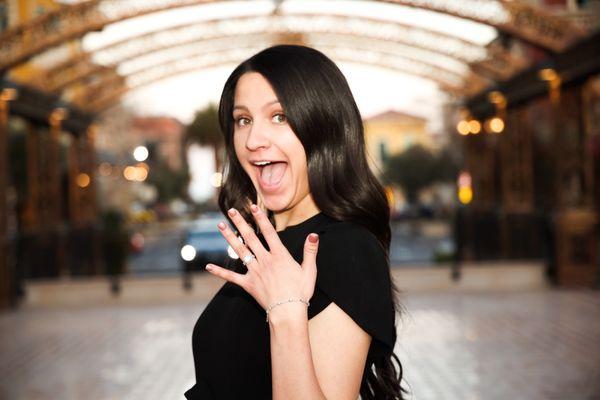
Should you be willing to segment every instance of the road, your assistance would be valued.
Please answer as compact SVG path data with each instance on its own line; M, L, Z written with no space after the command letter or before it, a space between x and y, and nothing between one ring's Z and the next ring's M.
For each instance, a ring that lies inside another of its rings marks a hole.
M452 246L452 241L449 235L449 227L446 223L431 221L413 221L409 222L392 224L392 240L390 248L390 261L393 266L412 265L418 265L427 266L433 261L435 248L447 248ZM181 244L181 240L186 224L183 220L153 224L139 230L145 236L145 249L139 254L131 256L128 263L128 272L133 275L156 274L172 274L181 272L179 251Z
M183 232L186 226L185 222L179 221L157 223L148 226L140 230L144 237L145 243L143 251L139 254L130 256L128 263L128 272L133 275L156 274L168 274L179 273L181 269L179 251L181 244Z

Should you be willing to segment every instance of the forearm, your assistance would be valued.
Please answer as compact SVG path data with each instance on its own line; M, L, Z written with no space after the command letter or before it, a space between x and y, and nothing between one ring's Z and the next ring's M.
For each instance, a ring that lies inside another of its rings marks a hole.
M272 310L269 315L273 397L274 400L326 400L318 382L313 362L309 338L307 309L305 305L300 303L289 303Z

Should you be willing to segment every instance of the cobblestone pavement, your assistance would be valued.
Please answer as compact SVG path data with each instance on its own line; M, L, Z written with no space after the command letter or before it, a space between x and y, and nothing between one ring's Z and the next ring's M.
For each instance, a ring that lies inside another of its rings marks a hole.
M399 324L397 353L401 358L414 400L440 399L461 400L492 399L600 399L600 292L552 290L522 293L450 293L404 295L401 300L407 310ZM193 365L190 340L193 324L205 305L185 303L160 306L120 306L89 308L25 309L0 313L0 400L142 399L147 400L183 399L182 393L193 384Z

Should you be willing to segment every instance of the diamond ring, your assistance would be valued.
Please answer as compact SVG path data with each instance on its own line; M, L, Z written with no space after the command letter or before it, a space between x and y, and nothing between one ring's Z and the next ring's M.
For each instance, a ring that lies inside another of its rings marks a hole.
M242 261L245 266L254 259L256 258L253 254L249 254L244 257Z

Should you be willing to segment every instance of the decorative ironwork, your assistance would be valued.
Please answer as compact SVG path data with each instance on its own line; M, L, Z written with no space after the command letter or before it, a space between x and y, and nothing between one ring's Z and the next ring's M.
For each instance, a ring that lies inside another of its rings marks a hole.
M525 116L527 110L520 108L508 113L505 130L500 143L501 169L502 198L503 210L510 213L528 213L533 211L533 168L532 129L527 123Z
M566 209L591 206L591 189L588 185L591 180L591 156L590 151L586 149L590 141L586 134L584 123L581 113L582 95L580 87L563 91L559 103L553 105L556 119L557 117L554 134L555 148L560 150L560 155L556 154L556 184L558 204L560 208Z
M467 137L466 144L466 167L472 178L473 196L472 206L477 209L488 210L492 208L495 202L496 194L495 173L494 175L496 160L494 146L488 135L482 135L481 133L471 137Z
M583 37L585 33L584 29L574 25L566 19L549 14L539 7L534 7L519 1L503 0L498 1L486 0L463 0L459 1L443 0L379 0L383 2L426 9L431 11L435 11L489 25L497 29L541 48L555 52L561 51L579 38Z
M0 37L0 70L6 70L27 60L33 56L69 40L80 37L89 32L100 30L106 25L127 19L161 11L182 7L212 3L212 0L155 0L151 1L131 0L91 0L73 5L64 5L56 10L49 12L22 25L6 30ZM552 51L559 51L584 34L583 30L560 18L548 15L539 9L518 2L486 0L463 0L459 2L447 0L378 0L382 2L420 8L452 15L492 26L508 34Z
M30 123L27 128L26 151L27 173L27 196L22 216L22 227L24 232L31 232L39 228L41 222L40 211L40 184L39 180L40 174L40 157L39 153L40 145L40 136L36 126Z
M68 153L68 181L69 211L71 224L76 227L81 227L93 222L96 215L95 184L94 169L95 171L94 138L94 129L92 124L85 134L77 135L72 137Z

